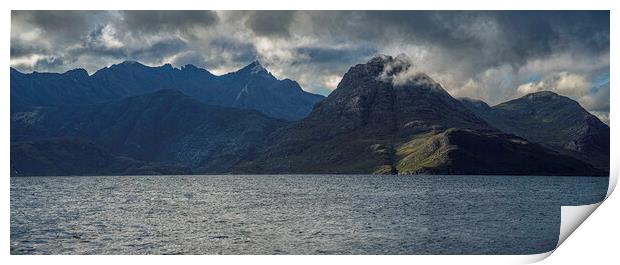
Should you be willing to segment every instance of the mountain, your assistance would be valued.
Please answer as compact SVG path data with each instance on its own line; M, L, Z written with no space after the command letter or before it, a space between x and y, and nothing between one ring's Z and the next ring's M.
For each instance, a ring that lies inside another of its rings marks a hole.
M212 95L205 97L198 97L209 103L234 107L259 110L269 116L279 118L290 120L298 120L307 116L316 103L324 99L324 96L313 94L303 91L297 82L289 79L278 80L261 65L259 61L254 62L238 71L221 76L217 81L218 87L225 88ZM217 102L225 102L223 105Z
M11 68L10 73L10 91L11 111L24 107L41 106L66 105L81 105L86 103L101 102L107 101L119 97L106 90L102 90L94 86L92 79L84 69L77 69L62 73L42 73L34 72L29 74L25 74Z
M481 101L469 99L461 99L462 103L491 125L507 133L514 134L533 142L542 144L559 152L565 153L586 161L604 170L609 171L610 133L609 127L579 105L576 101L549 91L543 91L526 95L520 98L499 104L492 107Z
M352 66L330 96L316 103L299 99L309 96L292 80L278 80L258 62L226 75L216 76L203 69L190 66L177 69L167 65L155 68L129 62L105 68L90 76L83 69L60 74L24 74L11 70L11 175L183 174L222 173L383 174L566 175L608 176L602 157L609 154L609 128L570 99L548 92L534 94L492 107L481 101L454 99L433 79L422 73L415 73L407 62L398 57L378 56L365 63ZM314 106L309 114L287 111L296 107L291 101ZM271 117L291 114L304 119L293 122Z
M23 142L11 144L11 176L33 176L54 175L58 176L81 175L123 175L146 174L152 175L169 174L191 174L190 169L156 163L148 163L125 157L113 155L104 148L90 141L77 138L53 138L49 139Z
M90 105L166 89L176 89L207 104L257 110L272 117L290 120L297 120L306 116L311 110L314 104L323 99L323 96L305 92L298 83L289 79L279 80L272 75L257 61L235 72L220 76L213 75L206 70L190 65L174 69L169 63L159 67L150 67L134 61L125 62L101 69L89 76L85 70L81 69L72 70L65 73L37 73L25 74L11 68L11 97L12 109L17 109L38 106Z
M177 90L162 90L153 93L135 96L112 102L93 106L81 107L70 106L64 107L37 107L11 114L11 142L16 143L62 137L87 139L106 149L112 154L147 162L161 163L190 168L197 173L220 172L227 172L229 168L243 160L256 155L266 136L289 123L285 121L271 118L257 111L208 105L183 94Z
M563 155L537 144L531 143L520 137L504 133L491 126L459 101L451 97L440 85L424 74L412 74L408 64L404 64L398 57L378 56L366 63L354 66L346 73L337 88L324 100L317 104L309 116L282 130L277 131L268 141L268 147L258 158L238 165L234 172L277 173L404 173L449 174L568 175L601 175L605 173L578 159Z

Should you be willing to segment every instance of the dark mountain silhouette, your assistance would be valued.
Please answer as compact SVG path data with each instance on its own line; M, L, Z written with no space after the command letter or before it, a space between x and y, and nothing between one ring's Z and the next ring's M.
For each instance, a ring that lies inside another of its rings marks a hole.
M48 176L53 175L57 176L78 175L136 175L185 174L191 174L191 170L187 168L158 163L149 163L122 156L115 156L105 149L91 141L78 138L54 138L48 139L22 142L11 144L11 176Z
M289 79L279 80L272 75L257 61L235 72L220 76L214 75L204 69L189 65L179 68L174 68L169 64L158 67L149 67L134 61L125 62L101 69L90 76L84 69L71 70L65 73L37 73L25 74L11 68L11 98L12 108L17 110L24 107L44 106L89 105L106 102L126 97L148 93L164 89L177 89L207 104L257 110L271 117L293 120L297 120L306 116L311 110L314 104L325 97L309 93L302 90L298 83Z
M569 154L586 161L604 170L609 171L610 133L609 126L600 121L597 117L589 113L575 101L567 97L548 91L543 91L526 95L520 98L499 104L492 107L481 101L469 99L461 100L467 107L488 123L502 131L520 136L532 142L539 143L563 153Z
M600 175L605 173L577 159L557 153L540 145L531 143L522 138L501 132L489 125L457 100L453 98L437 83L424 74L411 74L403 62L389 56L378 56L367 63L354 66L345 75L335 91L316 106L309 116L271 137L269 147L257 159L240 165L235 169L239 172L285 173L406 173L455 174L574 175Z
M95 86L91 78L85 70L81 69L72 70L65 73L42 73L34 72L29 74L25 74L11 68L10 73L10 85L11 107L12 111L23 107L42 106L79 105L87 104L97 102L104 102L119 97L118 95L112 94L105 90Z
M191 168L195 172L205 173L210 172L225 172L236 163L256 154L266 135L289 123L269 117L256 111L208 105L191 98L176 90L162 90L154 93L130 97L122 100L89 107L37 107L27 111L13 113L11 121L11 142L32 141L51 138L66 137L88 139L108 150L111 154L128 157L141 161L163 163Z
M111 174L292 173L465 174L540 175L609 175L600 158L609 153L609 129L573 101L555 94L539 93L492 107L483 102L455 99L427 75L411 71L409 64L398 57L378 56L366 63L353 66L330 96L315 104L321 98L302 91L294 80L278 80L256 61L234 73L216 77L205 70L190 66L177 69L170 66L148 67L135 62L127 62L103 69L89 77L83 69L60 74L23 74L11 69L11 165L13 175L82 175ZM267 115L286 118L307 116L297 103L313 109L307 117L295 122L272 118Z

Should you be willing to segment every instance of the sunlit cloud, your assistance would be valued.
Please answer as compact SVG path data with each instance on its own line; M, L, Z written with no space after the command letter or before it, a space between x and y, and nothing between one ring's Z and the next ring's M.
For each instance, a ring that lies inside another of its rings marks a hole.
M62 72L75 68L83 68L92 73L101 68L126 60L137 60L148 65L171 64L176 67L192 64L219 75L234 71L257 59L278 78L288 78L298 81L304 90L325 94L335 89L343 74L352 66L366 61L376 54L407 55L415 73L425 73L438 82L453 96L482 99L492 105L536 91L551 90L573 98L601 118L609 111L608 87L609 79L600 81L598 77L609 73L609 11L325 11L13 11L11 21L11 66L21 71Z

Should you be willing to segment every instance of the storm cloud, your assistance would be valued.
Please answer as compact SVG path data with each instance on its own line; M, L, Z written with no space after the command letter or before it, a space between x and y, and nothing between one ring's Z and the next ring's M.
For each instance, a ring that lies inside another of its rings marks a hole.
M276 77L296 79L306 91L327 94L334 89L342 76L352 65L364 62L376 54L406 55L417 72L423 72L442 84L452 96L482 99L493 105L534 91L552 90L575 99L607 123L609 118L609 11L195 11L12 11L11 33L11 66L21 71L60 72L75 68L84 68L91 73L103 67L126 60L137 60L148 65L171 64L178 67L191 63L217 74L233 71L258 58Z

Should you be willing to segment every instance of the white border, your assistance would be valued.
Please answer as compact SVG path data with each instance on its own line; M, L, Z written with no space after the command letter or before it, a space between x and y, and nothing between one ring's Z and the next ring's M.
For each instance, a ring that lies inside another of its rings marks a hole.
M409 9L420 10L446 9L461 10L492 9L503 10L526 9L559 9L571 10L594 9L611 10L611 47L618 43L617 31L618 19L618 1L592 0L585 1L581 0L548 1L532 0L491 1L477 0L462 1L454 0L410 1L385 0L362 3L351 1L316 0L310 1L284 1L262 0L258 1L242 0L210 1L189 0L163 1L156 3L141 1L113 0L89 2L74 0L37 1L27 0L3 2L2 19L2 59L8 66L10 59L10 10L28 9L99 9L104 10L127 9L198 9L213 10L264 9L321 10L325 9L338 10L354 9L371 10ZM217 263L270 263L280 264L299 263L303 264L328 263L354 263L368 264L382 262L398 264L416 262L439 264L486 264L535 262L549 256L550 252L537 255L523 256L284 256L280 257L264 256L179 256L172 257L162 256L99 256L95 258L82 256L5 256L9 263L4 264L80 264L85 262L96 264L148 262L154 264L165 264L173 262L194 262L207 261ZM618 232L611 238L599 238L616 229L618 203L616 198L612 198L616 208L601 212L601 216L597 216L599 222L606 222L606 226L601 227L586 221L590 225L577 231L583 239L588 231L597 237L589 238L598 242L575 242L567 241L561 245L571 245L575 251L555 251L566 256L546 260L550 262L572 263L577 260L585 261L593 259L604 261L607 254L610 261L617 258L611 247L607 253L597 250L615 246L618 239ZM0 206L4 217L0 222L0 228L4 237L0 249L4 250L2 255L8 255L10 247L9 234L10 223L9 164L9 83L9 72L7 68L0 76L3 85L0 112L3 123L1 134L4 140L0 141L1 157L1 169L5 177L4 181L0 182L4 203ZM611 125L611 176L608 197L617 183L619 166L617 162L620 148L618 138L618 131ZM618 113L618 94L612 87L610 117L615 118L612 113ZM611 76L618 76L613 49L611 49ZM597 258L587 258L589 252L597 253ZM601 245L601 241L608 243Z

